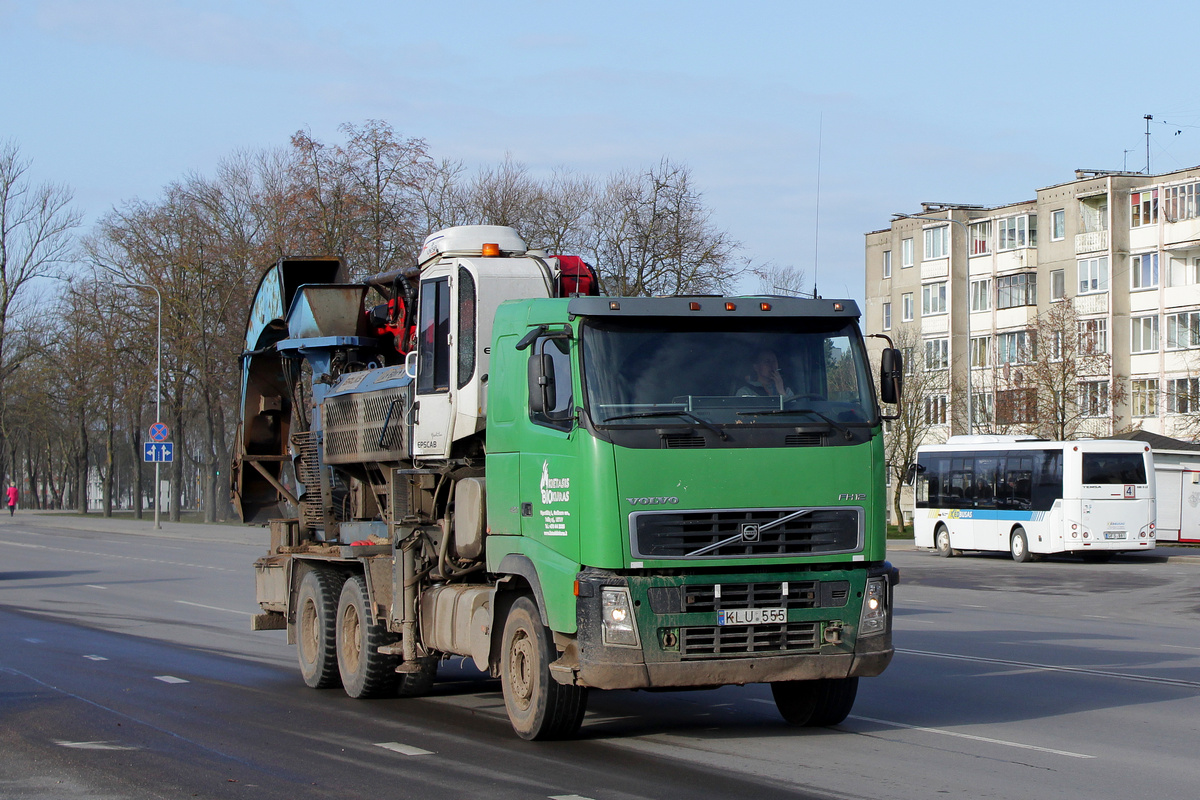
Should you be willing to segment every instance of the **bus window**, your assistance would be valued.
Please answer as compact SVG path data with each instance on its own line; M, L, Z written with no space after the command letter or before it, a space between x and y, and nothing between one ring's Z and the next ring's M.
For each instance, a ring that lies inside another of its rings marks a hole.
M1105 484L1147 484L1144 458L1142 453L1092 453L1084 452L1082 456L1082 483L1086 485Z
M975 507L980 508L994 508L996 504L996 491L997 477L999 470L999 459L991 457L977 457L975 461Z
M1051 509L1055 501L1063 498L1063 454L1061 450L1040 452L1035 456L1036 474L1033 490L1032 503L1032 509L1047 511Z

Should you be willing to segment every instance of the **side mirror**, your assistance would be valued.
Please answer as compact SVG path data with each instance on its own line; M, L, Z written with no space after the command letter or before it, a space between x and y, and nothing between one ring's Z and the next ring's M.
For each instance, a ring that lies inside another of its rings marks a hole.
M899 402L902 395L903 383L903 361L901 352L894 348L888 348L882 351L881 366L881 383L880 388L881 398L884 403L895 404Z
M530 410L534 413L545 413L555 407L557 403L557 395L552 358L544 352L532 354L528 362L527 371Z

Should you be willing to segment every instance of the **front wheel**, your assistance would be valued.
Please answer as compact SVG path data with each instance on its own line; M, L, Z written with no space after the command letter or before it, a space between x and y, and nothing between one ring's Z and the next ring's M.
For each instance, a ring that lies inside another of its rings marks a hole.
M857 693L858 677L853 678L808 680L771 683L772 694L779 711L786 721L794 725L809 727L833 726L844 721L852 709Z
M953 551L950 539L950 532L946 526L940 525L935 533L935 545L936 551L939 556L947 558L953 556Z
M549 673L554 651L550 630L543 624L537 607L528 596L517 598L508 614L504 627L501 654L501 680L506 710L513 728L517 735L526 740L543 740L569 738L577 732L582 722L587 702L587 688L559 684Z
M1018 527L1013 531L1010 541L1010 551L1014 561L1020 563L1025 563L1031 561L1033 557L1029 550L1027 537L1023 528Z

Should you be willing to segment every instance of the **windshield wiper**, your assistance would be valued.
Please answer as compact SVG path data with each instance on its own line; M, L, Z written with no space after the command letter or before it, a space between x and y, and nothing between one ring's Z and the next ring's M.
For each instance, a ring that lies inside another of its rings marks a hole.
M689 411L681 409L669 409L671 410L649 411L627 413L605 418L601 424L606 424L612 421L627 419L646 418L671 415L681 416L692 420L715 433L723 440L728 440L728 435L718 427Z
M814 409L803 408L805 409L781 409L755 410L738 411L737 415L774 415L808 413L818 417L843 434L848 440L853 438L853 434L850 430L826 415Z

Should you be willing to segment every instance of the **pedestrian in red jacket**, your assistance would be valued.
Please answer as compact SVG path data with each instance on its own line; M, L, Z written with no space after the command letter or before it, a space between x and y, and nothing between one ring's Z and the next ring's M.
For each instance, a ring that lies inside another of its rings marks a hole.
M14 514L18 501L19 494L18 489L15 485L11 485L7 490L8 507L10 511L10 517Z

